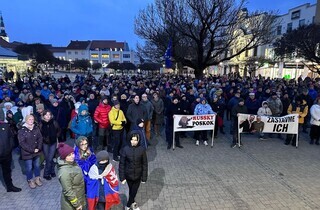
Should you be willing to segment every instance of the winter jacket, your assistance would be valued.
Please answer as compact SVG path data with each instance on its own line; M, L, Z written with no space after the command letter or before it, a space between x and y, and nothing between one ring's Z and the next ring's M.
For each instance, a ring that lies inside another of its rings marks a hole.
M234 96L234 97L231 98L227 105L227 107L229 110L233 110L231 109L240 102L239 101L240 98Z
M21 148L21 158L24 160L28 160L40 155L41 153L43 142L43 138L39 128L35 125L34 126L32 130L31 130L24 125L23 125L21 129L18 132L18 136L19 144ZM35 149L38 149L39 151L38 153L34 153Z
M52 113L54 117L54 118L58 123L61 129L62 128L67 128L68 126L69 121L68 120L70 119L67 110L65 110L60 104L56 107L55 107L51 105L50 104L49 109Z
M85 188L84 181L81 169L75 162L73 163L69 163L65 161L58 158L58 176L60 183L62 187L61 202L61 210L73 210L77 208L78 208L81 204L84 210L85 208L86 203L85 192Z
M153 115L153 112L154 108L152 104L149 100L145 101L143 101L142 99L141 104L144 105L147 113L146 112L146 116L145 120L151 120Z
M274 99L271 97L267 100L269 108L271 109L272 115L273 116L280 116L283 110L283 105L280 99L278 98Z
M133 181L141 179L142 182L146 182L148 173L148 164L146 150L138 144L138 146L134 147L129 143L129 145L123 148L121 152L119 168L119 173L120 181L126 180L131 180Z
M97 99L90 99L87 101L88 107L88 109L91 116L94 116L94 113L99 104L99 100Z
M307 116L308 112L308 106L305 100L302 100L302 104L298 105L299 104L292 103L290 104L288 110L288 114L295 114L295 113L299 114L299 124L303 124L304 122L304 118Z
M261 103L260 100L256 99L257 98L251 99L252 98L247 98L245 102L245 104L248 110L248 114L252 114L256 115Z
M131 124L131 125L135 125L137 120L138 119L140 118L146 120L148 116L147 115L147 111L144 105L140 104L141 103L137 104L133 103L131 104L130 104L127 111L126 116L128 120Z
M94 120L99 123L99 128L108 128L110 124L109 120L108 115L111 109L111 106L107 104L107 105L101 102L97 108L96 109L94 113Z
M43 143L53 145L51 144L57 143L57 138L60 137L61 131L59 124L54 120L52 119L47 122L43 120L42 119L39 125L40 130L43 137ZM48 131L49 129L49 133Z
M85 136L87 137L91 135L93 131L93 126L91 117L88 115L88 107L85 105L81 105L79 108L78 115L72 119L71 125L71 129L76 135L80 136ZM86 115L81 115L81 113L84 109L85 111L86 109L87 113Z
M159 98L159 100L155 101L157 100L152 99L151 101L153 105L154 109L154 114L153 116L154 124L163 124L164 122L164 105L163 100ZM188 106L187 109L188 111Z
M262 102L262 107L259 108L257 114L257 115L264 116L272 116L272 113L270 108L268 107L264 107L263 104L267 102L265 101Z
M173 116L176 115L183 114L183 111L181 110L180 103L176 104L175 104L171 102L171 103L166 109L165 115L166 117L166 126L172 127L173 128L174 121Z
M122 122L126 122L126 119L124 114L122 110L121 109L117 109L114 107L112 107L111 110L108 115L110 124L112 130L120 130L124 127L123 126Z
M0 142L0 158L4 158L8 156L9 155L11 156L12 149L14 144L13 137L10 127L10 124L6 123L0 123L0 137L1 135Z
M247 108L245 105L241 106L239 105L240 104L236 105L232 108L231 113L232 116L234 121L233 124L234 122L234 127L235 129L238 125L238 118L237 114L242 113L242 114L246 114L248 113Z
M315 125L320 126L320 106L319 104L315 104L311 107L310 112L311 116L310 123L311 125Z
M196 105L194 112L195 115L213 114L215 114L212 109L210 105L208 103L204 104L200 103Z

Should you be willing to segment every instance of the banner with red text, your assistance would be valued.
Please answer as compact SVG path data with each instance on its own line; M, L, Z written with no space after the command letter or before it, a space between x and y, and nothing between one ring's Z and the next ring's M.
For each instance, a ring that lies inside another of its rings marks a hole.
M280 117L262 116L260 117L262 118L257 118L257 115L242 114L238 114L238 119L239 133L243 133L254 132L259 129L262 128L262 133L274 133L293 134L297 134L298 132L298 127L299 115L297 114L293 114Z
M207 115L174 115L174 132L184 131L188 131L207 130L214 130L215 124L215 117L217 117L213 114L209 114Z

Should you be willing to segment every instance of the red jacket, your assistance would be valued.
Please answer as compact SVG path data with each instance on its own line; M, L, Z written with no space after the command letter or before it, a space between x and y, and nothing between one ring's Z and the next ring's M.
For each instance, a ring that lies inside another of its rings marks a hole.
M109 120L108 115L111 109L111 107L110 105L106 105L102 103L100 103L96 109L94 113L94 120L99 123L99 128L108 128L109 124L110 124Z

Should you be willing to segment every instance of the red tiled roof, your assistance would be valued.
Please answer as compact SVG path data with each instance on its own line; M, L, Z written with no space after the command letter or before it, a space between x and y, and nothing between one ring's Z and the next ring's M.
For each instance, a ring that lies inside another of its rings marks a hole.
M101 49L108 49L112 48L110 49L118 48L125 49L125 43L123 42L117 42L114 40L93 40L90 47L91 50L95 50L96 48Z
M90 41L72 41L71 39L71 41L67 47L66 50L83 50L87 49L88 45L89 47Z

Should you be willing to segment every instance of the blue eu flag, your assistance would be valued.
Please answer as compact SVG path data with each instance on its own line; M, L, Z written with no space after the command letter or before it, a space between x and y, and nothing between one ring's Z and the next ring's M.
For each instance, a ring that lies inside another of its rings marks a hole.
M165 60L165 67L168 68L172 68L172 63L171 59L172 55L172 41L171 38L168 44L168 47L167 48L164 56Z

